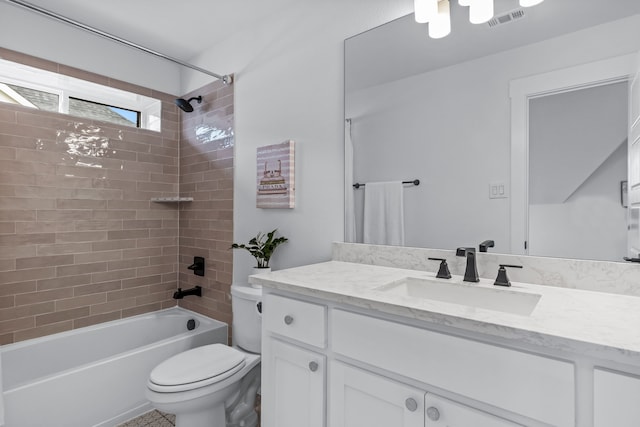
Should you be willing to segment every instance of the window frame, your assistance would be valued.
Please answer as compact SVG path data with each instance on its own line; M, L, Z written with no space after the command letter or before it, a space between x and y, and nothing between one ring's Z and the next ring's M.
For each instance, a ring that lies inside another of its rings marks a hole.
M39 91L58 95L58 113L69 114L69 99L74 98L79 100L96 104L136 112L138 117L136 126L130 126L136 129L143 129L161 132L161 121L162 101L159 99L66 75L6 60L0 58L0 83L15 85ZM88 117L84 117L90 120L98 120ZM111 124L120 125L112 122L104 121ZM73 117L83 117L75 115Z

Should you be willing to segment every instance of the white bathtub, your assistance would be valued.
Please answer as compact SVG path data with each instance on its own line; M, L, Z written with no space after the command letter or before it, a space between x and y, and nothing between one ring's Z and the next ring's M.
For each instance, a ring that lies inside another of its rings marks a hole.
M150 371L160 362L173 355L188 349L211 343L227 343L227 324L176 307L169 309L3 346L0 351L5 418L5 427L70 427L113 426L152 409L144 394ZM188 319L195 319L196 329L187 330Z

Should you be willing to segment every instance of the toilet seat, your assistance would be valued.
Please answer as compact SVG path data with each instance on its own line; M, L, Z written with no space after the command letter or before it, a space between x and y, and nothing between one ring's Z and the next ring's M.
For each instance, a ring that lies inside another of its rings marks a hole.
M153 391L164 393L170 393L191 390L217 383L231 376L241 370L246 364L246 355L234 348L221 344L212 344L195 348L176 355L164 361L154 368L150 375L148 386Z

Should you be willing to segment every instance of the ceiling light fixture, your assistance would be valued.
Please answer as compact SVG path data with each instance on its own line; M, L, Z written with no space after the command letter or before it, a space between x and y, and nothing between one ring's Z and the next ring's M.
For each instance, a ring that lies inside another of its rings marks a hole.
M429 22L428 32L430 37L435 39L442 38L446 36L450 33L451 29L450 8L450 4L449 0L440 0L438 3L438 12L436 16Z
M474 0L470 2L469 9L469 21L473 24L480 24L488 22L492 18L494 14L494 7L493 0Z
M417 23L429 23L428 33L431 38L441 38L446 36L451 32L450 0L414 0L414 16ZM472 24L482 24L491 20L494 15L494 0L458 0L458 4L461 6L469 7L469 19ZM535 6L544 0L519 0L520 7L528 7Z
M415 18L416 22L421 23L428 23L437 15L438 11L438 0L414 0L414 4Z

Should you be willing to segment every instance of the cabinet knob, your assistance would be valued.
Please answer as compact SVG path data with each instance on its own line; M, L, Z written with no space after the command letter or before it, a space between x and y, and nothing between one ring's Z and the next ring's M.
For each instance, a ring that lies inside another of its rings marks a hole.
M312 372L316 372L319 366L317 362L313 361L309 363L309 368Z
M284 320L285 324L289 325L292 324L293 320L294 320L292 316L288 315L287 314L284 318Z
M411 398L407 398L405 402L406 407L409 411L413 412L417 409L418 405L415 399Z
M429 407L426 412L427 412L427 416L430 420L434 421L438 421L440 417L440 413L438 409L434 407Z

